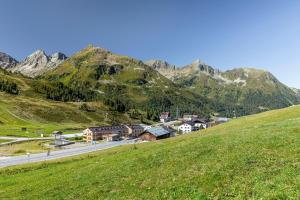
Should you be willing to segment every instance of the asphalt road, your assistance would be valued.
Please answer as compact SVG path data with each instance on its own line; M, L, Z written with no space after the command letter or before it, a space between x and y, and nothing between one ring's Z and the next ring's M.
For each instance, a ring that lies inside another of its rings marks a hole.
M49 156L47 156L47 152L35 154L26 155L1 158L0 161L0 168L28 163L38 162L43 161L56 159L73 156L95 151L107 149L123 145L132 144L136 142L133 140L124 140L122 141L118 141L106 142L94 145L89 145L87 146L74 148L55 151L52 151Z

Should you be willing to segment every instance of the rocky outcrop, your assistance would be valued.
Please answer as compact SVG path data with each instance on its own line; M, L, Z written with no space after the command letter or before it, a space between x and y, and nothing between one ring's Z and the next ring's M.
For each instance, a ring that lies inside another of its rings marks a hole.
M11 71L16 72L18 72L24 75L31 77L35 77L41 75L46 72L54 69L65 60L68 58L64 55L65 54L59 52L49 56L42 50L38 50L29 56L24 60L11 69Z
M0 52L0 67L6 69L8 69L14 67L18 64L18 61L7 54L5 53Z

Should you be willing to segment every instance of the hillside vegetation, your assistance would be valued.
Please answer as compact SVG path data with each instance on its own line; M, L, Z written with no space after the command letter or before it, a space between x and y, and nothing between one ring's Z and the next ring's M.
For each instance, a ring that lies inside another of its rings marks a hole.
M67 133L80 131L88 126L122 122L133 123L135 122L127 115L112 111L100 102L87 102L83 103L79 102L70 102L54 101L46 98L41 94L37 93L33 87L37 84L36 80L30 79L20 75L7 72L3 70L0 70L0 130L0 135L16 136L23 137L38 137L42 132L45 136L56 130L61 130ZM27 127L27 131L21 131L22 127ZM6 87L1 87L2 82ZM3 91L1 88L5 88Z
M238 116L242 116L257 113L264 111L269 110L287 107L292 105L299 104L300 100L299 90L290 88L279 81L270 72L263 70L252 68L237 68L223 72L208 65L196 59L196 61L181 68L176 68L175 66L163 61L151 61L145 62L150 66L175 83L190 90L190 91L199 95L207 97L212 104L212 109L221 115L229 117Z
M90 154L62 160L0 169L0 199L7 199L290 199L299 199L300 155L300 139L299 135L300 115L300 105L284 109L272 111L236 119L224 124L202 131L169 139L135 145L125 146Z

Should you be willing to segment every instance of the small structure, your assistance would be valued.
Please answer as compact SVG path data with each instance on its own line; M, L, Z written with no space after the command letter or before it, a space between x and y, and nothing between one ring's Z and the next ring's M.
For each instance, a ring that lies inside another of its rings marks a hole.
M60 140L62 138L63 132L61 131L53 131L52 134L53 137L54 135L55 139L55 140L59 138Z
M178 127L178 131L179 131L184 134L187 133L189 133L193 131L199 130L199 128L194 125L196 124L192 121L189 121L185 122Z
M62 131L53 131L52 134L55 137L53 145L57 147L62 146L73 144L75 143L70 141L69 141L65 139L64 140L63 133Z
M141 134L140 134L139 138L143 140L149 141L153 141L161 139L168 138L174 136L175 132L175 130L169 128L163 127L154 127L147 130L146 130Z
M160 115L160 122L164 123L170 121L171 119L170 117L170 113L168 112L162 112Z
M195 125L195 127L197 127L199 129L205 129L209 127L209 120L203 119L194 119L193 121Z
M103 135L103 140L110 141L119 141L121 139L119 134L105 134L107 135Z

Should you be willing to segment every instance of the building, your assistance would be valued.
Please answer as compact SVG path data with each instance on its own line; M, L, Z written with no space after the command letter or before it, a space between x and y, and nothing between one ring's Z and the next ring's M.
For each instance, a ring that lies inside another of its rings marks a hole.
M195 127L197 127L199 129L205 129L209 127L209 120L201 119L194 119L193 121L195 125Z
M170 121L171 120L170 115L170 113L168 112L162 112L160 116L160 122L164 123Z
M198 115L188 114L184 114L183 116L183 120L186 121L191 121L198 118Z
M196 124L192 121L188 121L186 122L185 122L179 126L178 127L178 131L179 131L184 134L187 133L189 133L193 131L199 130L199 128L194 125Z
M107 136L104 135L107 135L118 134L120 138L121 137L128 136L130 131L130 129L128 126L122 125L116 125L114 126L108 126L92 127L88 128L83 131L83 140L87 142L90 142L98 140L103 140L105 137L107 140Z
M144 130L148 130L149 129L153 127L150 125L142 124L138 124L143 127Z
M140 134L146 130L142 125L131 125L133 126L129 126L129 135L130 137L137 138Z
M153 141L157 140L171 137L175 135L175 130L169 128L163 127L154 127L145 131L141 134L140 134L139 138L143 140L149 141Z
M105 134L107 135L103 135L103 140L110 141L119 141L121 139L119 134Z

